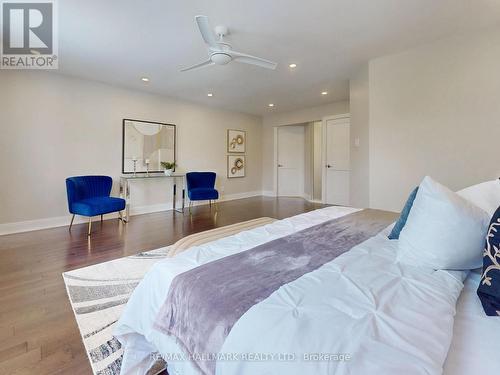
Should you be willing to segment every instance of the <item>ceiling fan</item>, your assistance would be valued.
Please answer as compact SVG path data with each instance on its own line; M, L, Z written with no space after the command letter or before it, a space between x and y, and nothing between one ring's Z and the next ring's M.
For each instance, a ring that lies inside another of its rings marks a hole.
M220 25L215 28L215 33L218 37L218 41L211 30L207 16L199 15L195 17L195 19L203 39L208 47L209 59L201 63L181 69L182 72L196 69L216 64L217 65L225 65L233 61L257 66L273 70L277 67L277 63L268 60L232 50L231 45L224 41L224 37L228 34L229 30L226 26Z

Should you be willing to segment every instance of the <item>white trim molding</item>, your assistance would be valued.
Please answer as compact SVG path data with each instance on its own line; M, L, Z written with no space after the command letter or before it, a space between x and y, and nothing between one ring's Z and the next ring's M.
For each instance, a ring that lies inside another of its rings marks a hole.
M240 193L231 194L225 195L223 194L219 200L220 201L228 201L253 197L263 195L263 192L259 190L260 191L255 191Z
M71 218L71 214L68 213L67 215L55 217L44 218L32 220L17 222L0 224L0 235L4 235L25 232L58 227L69 226ZM130 214L131 216L151 213L172 210L172 204L154 204L156 205L136 206L132 206ZM253 191L249 192L222 195L218 202L247 198L264 195L262 191ZM87 223L89 218L80 216L75 216L74 224ZM118 218L118 213L112 213L104 215L105 220ZM193 205L203 205L208 204L208 201L202 201L198 202L193 202ZM185 213L187 213L187 205L188 199L186 199L186 208Z
M0 224L0 235L4 235L45 229L65 226L69 226L71 218L71 214L63 216L53 217L17 222ZM74 224L88 223L88 218L81 216L75 216ZM106 220L113 218L112 214L103 215ZM114 219L118 219L118 213L114 214Z
M278 136L279 126L277 126L273 128L273 196L278 196Z
M265 190L267 191L262 191L262 195L266 197L275 197L277 196L275 191L271 190Z

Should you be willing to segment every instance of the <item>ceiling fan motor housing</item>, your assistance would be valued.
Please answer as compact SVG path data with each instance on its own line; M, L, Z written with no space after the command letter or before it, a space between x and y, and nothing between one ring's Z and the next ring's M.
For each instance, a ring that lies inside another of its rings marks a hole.
M225 65L229 63L232 59L232 58L229 54L221 52L215 52L217 53L213 53L210 58L212 62L218 65Z

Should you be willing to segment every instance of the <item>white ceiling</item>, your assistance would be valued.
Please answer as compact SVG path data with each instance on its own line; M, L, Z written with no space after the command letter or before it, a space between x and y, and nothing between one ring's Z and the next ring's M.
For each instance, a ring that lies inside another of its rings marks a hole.
M216 0L152 0L148 1L118 0L59 0L59 65L61 73L165 95L219 108L260 115L268 113L302 108L348 98L348 78L359 66L371 58L392 53L453 34L494 26L500 22L500 1L494 0ZM229 40L236 50L279 62L278 68L274 71L237 63L181 73L179 68L203 61L207 56L206 49L194 21L196 14L208 15L212 25L223 24L230 28ZM288 64L293 62L299 64L295 71L290 71ZM152 80L146 85L139 79L144 75ZM324 89L330 93L326 97L320 94ZM267 103L276 103L273 109L268 108ZM214 92L213 98L206 97L208 92Z

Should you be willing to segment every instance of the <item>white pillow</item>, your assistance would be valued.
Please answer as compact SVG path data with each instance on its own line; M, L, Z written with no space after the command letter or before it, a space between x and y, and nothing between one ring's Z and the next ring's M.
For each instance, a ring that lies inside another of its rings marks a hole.
M398 246L398 261L405 263L427 266L436 269L443 269L458 270L479 268L482 264L482 254L489 222L489 217L486 212L429 177L425 177L420 186L405 226L400 234Z
M468 187L457 192L461 196L484 210L492 217L495 212L500 205L500 180L496 178L496 180L484 182L479 184Z

